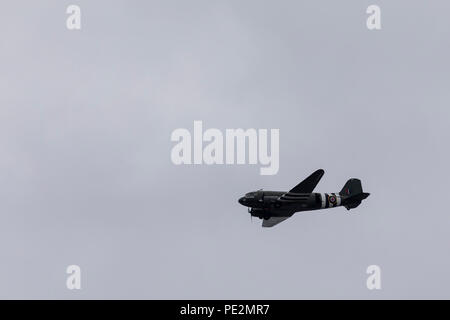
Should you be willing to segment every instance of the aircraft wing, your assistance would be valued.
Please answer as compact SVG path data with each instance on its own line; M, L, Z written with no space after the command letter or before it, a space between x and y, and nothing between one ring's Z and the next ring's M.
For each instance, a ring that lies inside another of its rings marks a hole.
M301 182L288 192L292 193L311 193L319 182L322 177L324 173L324 169L319 169L313 173Z
M267 220L263 219L262 227L272 227L280 223L289 218L290 217L272 217L268 219Z

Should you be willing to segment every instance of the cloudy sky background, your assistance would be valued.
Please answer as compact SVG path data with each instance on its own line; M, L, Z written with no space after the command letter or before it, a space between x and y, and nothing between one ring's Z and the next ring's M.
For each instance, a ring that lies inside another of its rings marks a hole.
M328 298L450 298L448 179L449 146L450 2L442 0L428 1L253 1L53 1L7 1L2 6L0 21L0 270L0 298L197 298L273 299ZM170 159L172 131L177 128L193 129L193 120L202 120L205 128L280 128L280 170L276 176L260 176L259 165L174 166ZM371 196L350 214L343 208L300 214L274 228L262 229L236 201L244 193L258 188L288 190L319 167L327 172L316 190L320 192L338 192L349 177L358 177ZM66 30L66 7L72 3L82 7L82 31ZM377 3L382 9L382 31L369 31L366 27L366 7ZM67 290L65 268L74 263L82 268L82 291ZM382 291L369 291L366 287L366 268L373 263L382 269Z

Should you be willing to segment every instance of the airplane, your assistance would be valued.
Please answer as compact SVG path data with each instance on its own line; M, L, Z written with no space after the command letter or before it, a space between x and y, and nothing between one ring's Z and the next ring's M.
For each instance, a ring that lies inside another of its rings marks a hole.
M324 169L319 169L313 173L288 192L274 191L266 191L260 190L248 193L243 197L238 200L239 204L246 206L251 216L263 219L262 227L272 227L291 217L295 212L308 211L343 206L348 210L358 207L362 200L366 199L370 194L363 192L360 179L350 178L339 193L313 193L314 189L324 174Z

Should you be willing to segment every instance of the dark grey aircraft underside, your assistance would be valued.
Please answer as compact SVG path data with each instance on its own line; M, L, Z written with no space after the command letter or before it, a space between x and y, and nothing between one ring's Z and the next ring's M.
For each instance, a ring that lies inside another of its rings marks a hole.
M288 192L276 191L266 191L260 190L248 193L239 199L239 203L247 207L250 214L263 220L262 227L271 227L287 219L297 212L314 210L344 206L349 210L355 208L371 194L363 192L360 179L349 179L339 193L313 193L314 189L324 174L324 170L319 169L312 174Z

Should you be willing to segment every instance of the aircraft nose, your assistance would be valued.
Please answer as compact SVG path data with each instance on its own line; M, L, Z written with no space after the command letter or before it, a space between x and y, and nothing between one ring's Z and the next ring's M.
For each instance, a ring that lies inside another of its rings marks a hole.
M241 205L245 205L246 201L245 197L241 197L238 201Z

